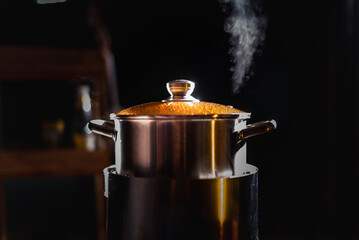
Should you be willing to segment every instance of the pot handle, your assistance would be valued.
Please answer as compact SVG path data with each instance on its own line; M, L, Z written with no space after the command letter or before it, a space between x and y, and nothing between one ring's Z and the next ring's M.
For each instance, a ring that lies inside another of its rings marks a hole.
M112 138L114 141L116 140L117 132L115 129L115 124L111 121L102 120L98 119L94 119L96 120L92 120L88 123L87 124L87 128L93 132L94 133L108 137Z
M244 144L244 140L250 137L258 135L269 132L277 128L277 124L275 120L268 120L270 121L266 121L258 122L253 124L247 125L247 127L238 132L237 133L237 142L239 145L243 145Z

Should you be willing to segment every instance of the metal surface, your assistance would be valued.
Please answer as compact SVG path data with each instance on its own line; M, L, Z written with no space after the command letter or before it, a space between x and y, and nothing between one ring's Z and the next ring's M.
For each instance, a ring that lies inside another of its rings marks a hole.
M194 178L203 179L242 176L245 171L241 168L246 165L246 151L245 138L268 132L276 127L275 121L260 122L247 126L246 121L250 116L250 114L219 104L199 102L190 95L195 87L193 82L186 80L175 80L167 84L171 97L163 102L143 104L133 107L131 114L121 114L124 110L116 114L110 114L114 123L102 120L93 120L88 125L89 129L98 134L113 138L115 142L116 168L119 174L137 177L155 177ZM168 111L174 114L154 114L161 112L169 113ZM154 115L144 115L145 112ZM163 107L167 111L160 111ZM195 114L199 112L207 114Z
M275 120L268 120L270 121L266 121L258 122L253 124L247 125L247 127L238 132L237 133L237 149L238 149L243 145L245 144L245 140L248 138L259 135L264 133L269 132L277 128L277 124Z
M257 168L246 163L246 138L268 132L276 128L275 120L256 123L247 126L246 121L251 115L224 105L200 102L190 95L194 88L194 83L186 80L175 80L166 85L172 97L159 103L150 103L136 106L129 112L110 115L113 122L98 120L91 121L87 126L94 132L114 139L115 143L116 164L104 170L105 184L105 195L108 199L108 240L124 239L128 240L137 239L175 240L179 239L258 240L257 202L258 186Z
M87 128L93 132L94 133L108 137L112 138L114 140L116 139L117 131L115 130L115 126L113 122L111 121L102 120L96 119L97 120L92 120L88 123L87 124Z
M115 127L118 132L115 143L116 155L116 169L121 174L138 177L175 177L198 178L209 178L228 177L236 175L234 166L245 162L245 146L240 146L244 148L240 153L236 141L237 132L245 128L246 124L244 120L232 119L194 120L190 119L132 120L123 120L115 119Z
M274 120L269 120L271 121L266 121L258 122L253 124L247 125L247 127L239 132L238 135L239 140L243 140L253 136L259 135L264 133L269 132L273 130L277 127L276 121Z
M232 178L206 179L207 180L193 179L146 178L128 177L109 173L108 222L108 240L127 239L169 240L184 239L190 240L206 239L227 240L225 239L247 240L258 239L258 222L257 218L258 204L258 177L256 173L242 177Z
M199 100L191 96L192 92L193 92L195 87L195 83L191 81L180 79L182 80L177 80L171 81L166 84L167 89L171 96L166 100L163 101L183 101L198 102Z
M119 117L125 117L129 115L143 116L160 115L187 115L185 116L194 115L208 116L227 115L234 115L242 119L250 117L250 114L234 108L232 106L228 106L216 103L206 102L202 102L195 98L190 95L194 91L195 83L188 80L175 80L167 83L167 89L171 96L167 99L160 102L151 102L138 105L122 110L116 114Z
M116 169L120 174L138 177L174 177L197 178L212 178L242 176L244 171L242 166L246 164L246 150L245 139L249 137L264 133L270 131L275 128L275 122L271 121L259 122L246 127L246 121L238 119L214 119L168 118L162 116L162 118L138 118L134 117L125 119L115 118L115 130L111 122L100 120L101 122L92 121L89 125L90 129L96 133L103 131L102 135L114 138L115 142Z

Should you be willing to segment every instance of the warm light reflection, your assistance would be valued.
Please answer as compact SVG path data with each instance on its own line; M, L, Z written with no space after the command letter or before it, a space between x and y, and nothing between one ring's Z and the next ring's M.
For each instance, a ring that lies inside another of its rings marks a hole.
M221 178L219 184L220 184L219 189L219 218L221 223L223 223L224 217L224 180L225 179Z
M211 123L211 159L212 173L214 177L215 175L215 120L212 120Z
M218 197L218 217L220 224L220 239L223 239L223 226L225 215L225 200L226 195L225 190L226 186L225 182L223 178L221 178L218 183Z

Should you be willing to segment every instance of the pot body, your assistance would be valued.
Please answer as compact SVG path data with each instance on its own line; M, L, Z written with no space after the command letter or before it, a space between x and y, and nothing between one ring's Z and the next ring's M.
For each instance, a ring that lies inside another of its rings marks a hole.
M177 117L129 117L123 118L115 116L113 118L117 134L115 138L116 162L116 169L119 174L138 177L204 178L214 178L240 176L247 173L241 170L241 166L246 164L246 144L238 144L237 138L239 132L246 127L246 120L235 118L203 118L187 117L183 118Z
M131 239L154 239L158 240L193 239L216 239L258 240L258 222L257 218L258 206L258 176L257 172L245 176L232 178L200 179L141 178L118 175L114 169L106 168L105 175L108 179L108 240Z

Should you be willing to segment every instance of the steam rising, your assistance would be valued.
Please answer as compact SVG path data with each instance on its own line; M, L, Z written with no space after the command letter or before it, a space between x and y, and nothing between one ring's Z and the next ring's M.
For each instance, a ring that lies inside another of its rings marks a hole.
M231 47L230 54L232 54L234 66L230 69L233 73L233 92L238 93L240 88L244 82L244 79L250 68L254 54L257 48L265 39L266 19L261 13L261 9L256 1L250 0L220 0L224 12L231 12L225 23L225 31L231 35L230 40Z

